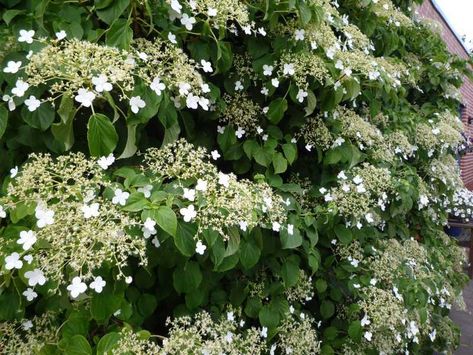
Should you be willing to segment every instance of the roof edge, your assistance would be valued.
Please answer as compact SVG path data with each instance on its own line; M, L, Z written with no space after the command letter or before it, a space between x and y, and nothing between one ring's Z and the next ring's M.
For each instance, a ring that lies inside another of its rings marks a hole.
M470 53L464 42L463 42L461 38L458 34L453 28L453 27L445 14L435 0L427 0L430 1L433 6L435 10L443 20L449 29L454 35L456 39L460 44L464 51L467 56L470 57Z

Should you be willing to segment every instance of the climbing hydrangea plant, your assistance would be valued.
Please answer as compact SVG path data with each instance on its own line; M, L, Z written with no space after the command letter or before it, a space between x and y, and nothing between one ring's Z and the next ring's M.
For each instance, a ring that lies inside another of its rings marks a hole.
M0 172L2 181L0 197L0 351L7 354L56 353L107 354L371 354L452 352L458 344L458 328L447 318L452 305L462 305L461 291L468 279L462 272L465 260L462 250L443 231L449 213L466 221L473 215L472 197L462 184L456 159L467 146L457 114L462 78L469 74L467 62L450 55L431 22L423 21L416 12L417 0L137 0L33 1L0 0Z

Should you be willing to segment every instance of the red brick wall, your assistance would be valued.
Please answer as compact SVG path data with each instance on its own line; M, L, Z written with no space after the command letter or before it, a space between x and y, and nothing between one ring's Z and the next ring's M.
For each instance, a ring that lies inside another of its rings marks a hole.
M464 59L468 59L468 54L448 24L437 10L431 0L425 0L423 4L418 9L419 14L423 17L433 19L442 25L442 37L447 45L448 49L453 53L458 55ZM462 101L464 108L461 117L465 127L465 131L469 136L473 136L473 123L468 125L468 117L473 117L473 85L472 81L465 77L464 83L461 89ZM473 190L473 153L469 153L462 158L461 163L461 168L462 178L466 186L471 190Z

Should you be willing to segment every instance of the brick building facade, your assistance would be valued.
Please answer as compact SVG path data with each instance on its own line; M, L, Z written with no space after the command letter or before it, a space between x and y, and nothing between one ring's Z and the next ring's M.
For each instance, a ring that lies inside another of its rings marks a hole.
M442 36L449 50L453 53L465 59L469 59L469 53L465 48L461 40L452 29L442 13L441 9L437 5L434 0L425 0L421 6L418 9L419 14L423 17L433 19L442 25ZM465 127L465 131L468 136L473 136L473 86L473 82L467 78L465 78L464 83L461 89L462 101L463 106L460 111L461 113L461 118ZM471 190L473 190L473 153L469 153L461 159L461 168L462 178L466 186ZM468 123L470 119L472 123Z

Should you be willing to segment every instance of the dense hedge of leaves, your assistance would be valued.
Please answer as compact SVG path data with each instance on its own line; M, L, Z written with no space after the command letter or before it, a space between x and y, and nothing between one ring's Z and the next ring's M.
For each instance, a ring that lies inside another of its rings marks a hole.
M122 0L32 1L0 0L0 149L3 186L0 204L0 350L7 354L30 353L242 354L427 353L452 350L458 345L458 329L447 317L452 304L461 302L461 291L467 279L462 270L465 256L443 231L449 210L460 216L470 215L470 194L462 187L456 160L465 143L457 115L462 78L468 74L466 62L450 55L432 23L419 21L413 1L363 0Z

